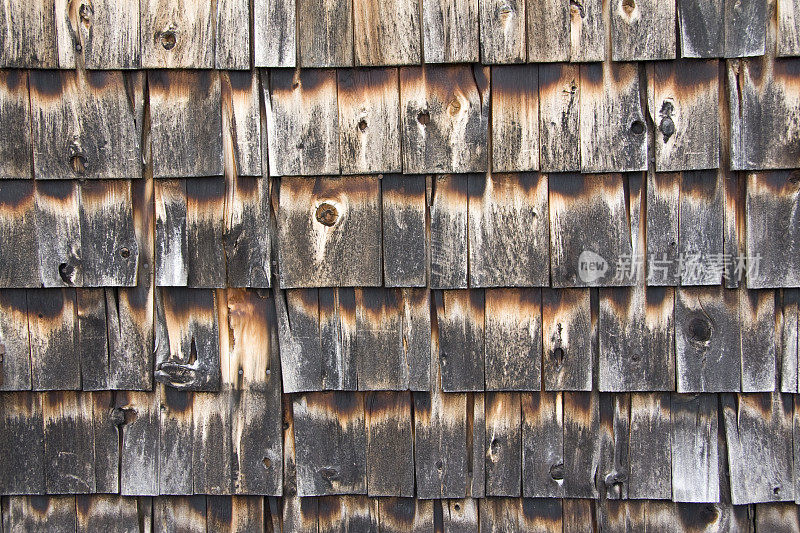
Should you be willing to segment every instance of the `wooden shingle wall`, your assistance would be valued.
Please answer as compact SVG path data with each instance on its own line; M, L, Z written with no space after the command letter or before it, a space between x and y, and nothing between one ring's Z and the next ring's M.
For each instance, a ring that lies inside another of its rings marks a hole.
M800 67L800 2L796 0L141 0L28 0L0 3L0 510L4 530L245 531L800 531Z

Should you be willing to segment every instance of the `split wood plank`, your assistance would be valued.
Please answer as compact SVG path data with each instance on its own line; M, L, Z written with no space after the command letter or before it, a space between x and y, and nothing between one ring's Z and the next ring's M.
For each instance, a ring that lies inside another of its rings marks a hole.
M490 392L485 394L485 416L486 420L485 457L486 496L495 496L519 497L522 484L522 432L521 427L522 413L519 392Z
M386 1L364 0L354 0L354 45L355 65L360 66L400 65L419 64L422 58L422 43L420 33L420 7L419 0L396 0Z
M482 63L487 64L520 63L525 62L527 49L526 36L526 0L479 0L480 38L480 57Z
M466 496L474 498L484 498L486 494L486 474L487 468L485 451L487 447L485 393L479 392L468 395L467 402L467 419L471 424L471 440L469 440L470 430L468 425L467 437L468 465L471 458L471 468L467 471Z
M434 526L434 503L439 503L432 500L424 500L413 498L379 498L378 503L378 518L381 533L421 533L433 530Z
M14 496L4 499L3 512L4 529L8 531L44 531L69 532L76 531L77 524L76 507L76 496L42 496Z
M40 256L38 250L36 213L37 215L35 185L33 180L0 180L0 248L4 251L0 256L0 287L39 287L42 283L40 273Z
M653 115L658 109L658 116L651 117L657 125L655 134L656 168L659 172L719 168L719 66L717 60L701 61L679 60L668 62L659 62L654 65L651 87L655 107L649 111Z
M30 390L32 385L31 368L31 359L28 324L26 291L18 289L5 289L0 291L0 360L2 364L0 368L0 390L4 391L21 390Z
M637 66L631 63L604 63L581 66L580 79L581 88L580 109L581 172L618 172L646 170L648 149L646 126L640 84Z
M215 67L214 24L215 13L212 13L212 2L197 2L193 0L180 0L176 2L169 0L146 0L140 3L141 16L140 25L143 68L195 69Z
M613 61L633 61L675 59L676 55L676 0L659 1L651 0L628 1L624 0L616 0L609 5L611 29L611 48Z
M36 182L35 203L36 237L39 255L39 274L43 287L79 286L83 284L83 270L81 266L80 205L80 193L77 181L71 180L47 180Z
M601 484L594 480L600 467L600 444L599 433L600 429L599 396L597 392L564 392L563 397L564 451L563 457L564 495L569 498L599 498L598 488Z
M670 410L671 427L672 489L672 499L676 502L717 502L720 497L720 476L719 471L717 394L696 394L690 395L673 393L671 397Z
M543 374L544 390L591 390L593 361L591 332L592 328L592 321L589 289L566 289L560 290L542 289Z
M679 238L680 281L682 286L697 285L720 285L724 272L724 244L723 240L724 224L724 183L722 174L717 171L684 172L681 180Z
M81 386L82 390L101 390L108 389L110 384L109 374L111 370L111 360L108 343L108 333L106 299L104 289L76 289L77 336L77 347L80 358Z
M33 390L77 390L81 388L81 379L80 358L77 345L77 317L74 289L28 289L27 294L27 301L31 356L32 382Z
M648 172L647 179L646 215L647 267L647 285L651 286L678 285L680 281L679 256L679 250L678 246L679 232L681 173L666 173Z
M296 67L296 0L254 0L252 4L253 30L253 41L254 67Z
M422 176L405 176L393 174L383 176L381 180L383 255L383 278L385 287L420 287L426 284L427 245L426 232L426 178Z
M338 1L334 0L296 0L297 6L298 28L297 32L299 60L299 66L305 68L334 67L345 67L353 65L353 0Z
M800 30L797 25L800 21L800 3L796 0L777 0L777 56L781 57L788 56L796 56L800 55Z
M44 433L42 406L42 395L28 391L3 393L0 397L0 449L4 458L0 465L0 489L4 495L15 494L43 494L46 490L45 486ZM5 501L3 505L5 514L6 506Z
M468 214L469 176L436 175L431 177L427 185L427 198L430 220L430 273L429 284L432 289L463 288L468 287Z
M621 286L632 285L636 276L632 245L632 229L628 203L626 196L627 181L621 174L591 175L565 174L557 176L551 175L549 181L549 199L551 278L553 287L598 286ZM596 225L597 220L607 221L603 226Z
M367 476L367 491L370 497L381 496L414 497L413 420L412 416L411 397L408 392L374 392L366 395L366 419L367 449L366 454Z
M670 391L675 389L674 338L674 289L670 287L640 287L600 289L599 322L599 366L598 386L600 391Z
M116 391L98 391L90 394L91 398L92 420L92 440L94 459L94 475L95 489L97 493L111 493L118 494L120 490L120 444L119 440L120 432L120 426L117 422L124 422L124 413L116 409ZM89 395L85 391L83 395Z
M111 0L95 0L90 3L78 5L74 24L75 28L71 25L70 30L76 33L73 37L79 46L75 46L75 52L81 56L86 69L108 70L137 69L141 64L140 19L140 6L138 2L130 2L122 3ZM75 4L66 2L68 10Z
M724 36L725 29L723 11L726 0L677 0L679 41L682 58L704 58L723 57L725 49Z
M230 178L227 184L225 204L225 232L223 238L226 264L227 286L234 287L267 288L271 286L272 263L271 259L272 235L270 228L270 182L268 178L239 176Z
M299 395L293 399L294 427L296 448L298 496L315 496L339 494L363 494L367 492L366 471L366 441L364 399L362 394L347 392L322 392Z
M405 67L400 69L400 85L403 132L402 136L403 168L405 173L481 172L488 169L488 129L490 100L489 95L489 68L476 65L440 66L435 65L422 67Z
M509 66L496 66L491 69L492 87L491 93L492 159L492 171L499 172L531 171L539 169L539 92L538 67L534 65L511 65Z
M798 233L800 212L797 208L800 198L799 176L795 172L777 171L776 172L748 173L747 178L745 211L746 221L746 248L748 253L747 288L790 287L800 285L800 233ZM759 257L757 265L750 262Z
M780 368L780 392L793 393L798 391L798 291L794 289L779 291L779 299L775 304L780 306L776 311L776 327L780 336L778 347L779 352L778 357Z
M635 393L630 395L630 440L628 452L629 475L627 497L633 499L670 499L672 495L672 459L670 413L670 393Z
M167 179L154 181L155 213L155 273L157 286L186 286L188 281L189 260L187 226L186 179Z
M265 527L265 499L260 496L207 496L207 526L208 530L233 533L251 531L263 531Z
M357 306L355 288L325 288L319 290L319 333L322 351L322 385L320 390L357 390L359 383L359 358L357 354Z
M536 2L529 0L527 6L527 22L528 62L575 62L602 61L606 55L606 27L602 0L586 0L570 4L556 1Z
M194 394L189 391L181 391L158 383L153 394L157 397L158 407L157 443L158 447L157 461L158 467L158 494L190 494L194 492L193 483L195 474L193 470L194 432L193 420Z
M502 174L468 175L469 196L468 203L469 270L471 287L511 287L548 286L549 279L548 176L524 173L520 174Z
M28 179L33 177L31 170L32 146L30 97L28 80L29 76L27 71L17 70L2 70L0 74L0 120L5 126L0 133L0 179Z
M44 437L44 451L45 485L48 494L91 493L96 491L92 399L90 393L70 391L54 391L43 394L42 402Z
M777 381L776 375L777 371L776 349L779 341L777 330L776 305L776 298L774 290L746 290L742 289L739 298L739 321L741 325L741 366L742 376L741 391L746 392L774 392Z
M282 374L283 378L283 388L285 393L322 390L323 380L323 364L321 340L319 333L319 295L317 289L296 289L275 292L275 302L277 315Z
M262 129L260 107L260 77L256 71L230 71L220 73L222 112L223 144L225 174L229 178L244 176L262 176Z
M149 71L148 77L151 129L151 143L153 174L155 178L172 178L206 176L219 176L223 174L222 113L220 76L217 71L209 70Z
M632 435L630 426L631 404L631 394L599 394L599 419L597 440L599 441L599 462L595 477L595 483L601 498L612 500L627 499L629 486L630 475L629 454Z
M113 530L122 533L137 533L139 529L139 513L143 510L137 499L110 494L86 494L76 496L77 532L84 533L101 530Z
M539 119L540 169L544 172L576 172L581 169L580 114L581 86L580 67L576 65L559 63L539 65Z
M478 0L427 0L422 2L421 11L424 49L423 54L425 63L479 63L479 17Z
M207 531L207 504L205 495L196 495L192 496L166 496L153 499L153 531L179 531L187 533L202 533Z
M340 169L339 160L339 131L336 71L332 69L312 70L270 70L262 80L266 110L270 176L338 174Z
M436 317L439 330L439 359L441 367L441 382L442 392L484 391L484 311L485 307L483 290L448 290L435 292Z
M296 496L283 497L282 500L281 524L284 530L300 533L318 533L319 519L318 498L314 497L301 498Z
M376 177L358 176L335 178L286 178L281 181L279 206L277 216L279 246L278 255L281 287L376 286L381 284L380 182Z
M186 180L186 213L188 265L187 282L188 287L208 288L225 287L227 283L225 248L223 240L225 231L224 220L226 197L226 185L224 177L212 177L210 178L195 178Z
M159 489L160 431L160 397L152 392L120 391L116 393L115 423L118 427L120 456L119 460L120 484L120 495L159 495Z
M58 68L58 57L55 12L53 0L32 0L25 2L14 2L4 3L0 10L0 27L4 29L0 34L0 53L3 68L22 68L51 69Z
M134 111L128 99L125 81L120 71L97 71L81 73L66 71L31 71L30 76L31 110L32 116L34 173L37 179L88 178L120 178L127 179L139 177L141 165Z
M732 504L739 504L795 500L793 472L793 450L792 446L793 402L790 397L779 393L738 394L725 394L721 396L723 411L730 477Z
M250 36L250 2L246 0L217 0L216 5L214 36L214 56L216 69L233 71L250 69L250 51L251 47Z
M342 174L353 174L401 171L400 146L399 85L398 70L394 68L363 69L342 70L337 71L338 90L339 134L339 157Z
M521 393L522 427L522 491L523 497L548 498L560 498L564 496L564 464L563 397L562 393L541 392L541 393Z
M724 27L724 51L725 57L730 58L753 56L764 56L766 49L767 23L773 8L768 8L768 3L760 0L746 0L738 2L725 0L723 13Z

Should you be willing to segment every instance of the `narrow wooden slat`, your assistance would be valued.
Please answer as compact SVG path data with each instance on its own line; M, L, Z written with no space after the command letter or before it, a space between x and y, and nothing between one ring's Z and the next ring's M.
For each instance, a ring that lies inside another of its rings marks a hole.
M599 461L595 475L595 483L601 498L612 500L626 499L628 495L630 472L629 458L631 435L630 419L631 411L630 394L600 394L599 399L599 416L597 434L596 438L599 443Z
M282 498L283 505L282 512L282 527L286 530L302 533L318 533L319 517L318 498L314 497L301 498L296 496Z
M230 497L220 496L207 496L207 528L212 531L229 532L263 531L265 526L264 498L257 496L234 496Z
M260 105L260 82L258 73L253 71L231 72L220 72L221 90L224 163L226 176L262 176L262 149Z
M0 27L4 28L0 36L0 55L3 67L22 68L58 68L58 55L56 43L56 34L54 6L53 0L33 0L29 2L4 4L0 10Z
M666 285L678 285L680 279L678 238L679 234L681 173L664 173L648 172L647 183L646 212L647 268L647 285L661 286Z
M80 221L80 196L77 182L72 180L60 180L56 181L40 181L36 182L35 201L36 241L38 245L39 259L39 274L43 287L59 287L83 284L83 271L80 260L81 250Z
M679 257L682 261L680 268L681 285L719 285L724 271L724 250L723 237L724 215L724 184L721 174L715 171L685 172L681 179L680 206Z
M331 69L303 70L294 72L287 70L269 70L269 82L264 78L262 82L266 107L269 160L269 172L270 176L339 174L339 132L336 86L336 71Z
M30 339L32 384L34 390L73 390L81 388L80 358L77 345L77 315L74 289L29 289L27 293L28 318Z
M625 2L620 0L610 5L611 39L612 57L614 61L633 61L667 59L674 59L676 55L676 33L675 29L676 7L675 0L660 1L648 0L640 0L632 2Z
M187 391L181 391L160 384L156 385L159 411L158 416L158 494L193 494L193 483L195 474L193 470L194 430L193 421L194 393Z
M95 489L97 493L119 493L120 489L120 427L124 421L124 413L116 408L116 391L98 391L90 393L85 392L82 394L91 396L92 422L92 439L94 458L94 473Z
M721 57L724 53L724 31L723 8L726 0L677 0L679 41L682 58L702 58Z
M299 58L299 66L306 68L311 67L344 67L353 65L353 5L352 0L341 1L323 0L296 0L297 4L298 29L297 33Z
M796 56L800 55L800 32L798 29L798 21L800 21L800 3L795 0L778 0L777 5L777 56Z
M220 177L212 178L196 178L186 180L186 215L188 264L187 283L188 287L214 288L226 286L226 268L224 242L224 214L226 194L225 178Z
M412 406L410 394L406 392L374 392L366 395L366 422L367 444L366 458L367 472L367 491L370 497L381 496L414 497L414 464Z
M380 498L378 502L380 530L383 533L421 533L433 530L434 526L434 503L438 503L431 500L423 500L412 498Z
M117 418L120 434L120 459L119 463L120 479L120 494L125 495L159 495L159 429L160 425L159 418L160 405L158 395L151 392L140 392L126 391L117 393L116 399L117 409Z
M354 45L355 65L363 66L420 64L422 57L420 30L420 7L419 0L395 0L384 2L372 0L354 0Z
M425 63L461 63L478 62L479 56L479 19L478 0L435 0L422 2L421 8L424 50L423 54Z
M440 343L441 387L444 392L469 391L484 391L484 290L450 290L435 292L436 316L439 329Z
M659 112L653 118L656 124L655 141L657 171L673 171L715 168L719 167L719 67L717 61L689 61L657 62L653 68L654 79L651 84L655 106L651 113Z
M488 166L487 142L489 115L489 68L479 66L459 65L445 66L403 67L400 71L400 89L401 93L403 169L404 173L453 172L477 172L486 170ZM434 46L427 39L426 46ZM426 6L437 3L429 1Z
M225 495L232 493L232 467L233 447L232 442L233 430L231 422L231 410L232 398L226 386L217 392L195 392L192 409L193 437L191 460L192 461L191 476L193 492L199 494Z
M479 392L468 395L467 402L467 418L468 422L467 437L468 465L471 457L471 469L467 471L466 495L473 498L484 498L486 494L486 474L487 470L485 450L487 449L486 402L484 393Z
M777 322L776 327L780 328L778 332L780 336L779 346L780 382L780 391L792 393L798 392L798 293L796 289L781 291L780 309L776 312L780 314L776 318Z
M564 493L563 403L562 393L541 392L521 394L522 422L522 493L523 497L550 498L563 497Z
M218 176L223 174L222 120L220 78L217 71L202 70L184 71L152 71L148 73L149 103L151 126L150 130L153 172L155 178L165 177L170 178L204 176Z
M359 366L360 358L356 352L358 343L357 322L357 306L355 290L351 288L327 288L319 290L319 333L322 351L322 385L320 390L356 390L359 385Z
M562 290L542 289L543 381L545 390L591 390L592 384L591 332L592 322L589 289L566 289Z
M167 496L153 499L153 526L155 531L181 531L187 533L201 533L207 531L206 517L207 513L206 495L197 495L193 496Z
M139 529L139 506L136 499L114 495L95 494L91 495L76 495L77 533L88 533L92 531L113 529L122 533L137 533Z
M186 286L188 279L188 266L189 254L188 250L186 180L178 179L174 180L157 180L154 184L155 208L156 253L155 258L156 285L161 286Z
M4 500L3 512L4 516L4 529L8 531L52 531L68 533L76 530L76 500L74 496L21 496L17 497L13 496Z
M766 43L766 29L771 9L767 7L767 3L755 0L749 0L738 3L725 1L723 13L724 19L724 51L725 57L732 58L750 56L760 56L765 53Z
M525 12L527 17L527 58L529 62L565 62L570 60L571 50L571 32L572 6L566 3L558 1L541 1L528 0ZM577 13L577 17L581 17L580 12L582 6L575 6Z
M77 7L76 27L80 48L75 50L82 58L87 69L111 70L118 69L136 69L141 65L140 20L140 7L138 2L118 3L111 0L103 0ZM69 8L74 4L66 3Z
M539 93L538 67L533 64L523 66L496 66L491 69L492 85L491 122L492 130L492 171L497 172L507 172L539 170Z
M539 65L539 113L540 169L544 172L575 172L581 169L581 151L580 137L581 133L579 120L580 112L581 77L578 65L563 64Z
M4 250L0 257L0 287L33 287L41 285L37 236L36 211L36 198L33 180L2 180L0 184L0 247Z
M479 0L480 38L480 52L481 62L485 64L510 63L523 63L526 58L526 0L515 0L508 2L500 0Z
M541 291L537 289L490 289L485 291L485 390L540 390L542 369L542 326Z
M430 273L429 284L431 288L466 288L468 284L468 192L469 176L438 175L431 177L427 189L427 199L430 217Z
M647 170L647 138L644 112L641 101L641 90L636 64L605 63L581 66L580 81L581 86L580 113L581 172L614 172Z
M23 179L32 178L31 167L32 148L30 99L28 85L28 72L20 70L3 70L0 74L0 119L6 126L0 132L0 179Z
M486 420L485 456L486 460L486 496L500 496L517 497L521 496L522 454L522 434L521 425L522 413L519 393L509 392L492 392L486 394L485 416Z
M627 493L629 499L670 499L672 495L672 453L670 435L670 393L635 393L630 395L630 438L628 458L630 472Z
M279 340L284 393L322 390L323 370L322 349L319 331L319 297L317 289L298 289L276 292L275 301L278 323Z
M31 366L31 358L29 338L26 291L18 289L8 289L0 291L0 360L2 364L0 368L0 390L4 391L21 390L30 390L32 385Z
M478 500L480 527L480 531L498 531L515 532L528 531L523 526L521 522L522 506L522 499L518 498L506 498L492 497Z
M254 0L252 6L254 67L294 67L296 63L296 0Z
M231 178L227 187L225 205L225 232L223 238L226 261L227 284L231 287L242 287L265 288L270 287L272 269L271 256L272 238L269 230L270 208L270 183L268 179L259 177L240 177Z
M44 459L46 491L51 494L68 493L91 493L95 491L94 450L92 421L93 419L91 394L71 391L56 391L43 394L42 403L44 435Z
M644 531L648 524L646 518L647 504L650 502L643 502L619 500L606 500L598 503L596 510L597 519L599 527L604 531L624 532L627 531Z
M214 48L215 68L222 70L248 70L250 66L250 32L243 29L249 29L250 1L246 0L217 0L216 5L214 36Z
M393 68L386 69L352 70L341 70L337 71L338 91L337 95L339 118L339 157L342 174L351 174L401 171L400 146L400 131L398 70Z
M0 395L0 447L4 459L0 464L0 489L4 495L13 494L45 494L44 445L43 421L41 393L23 392L10 392ZM5 515L6 507L5 502L3 506Z
M109 376L111 359L109 355L106 298L104 289L76 289L77 335L77 347L80 358L81 386L82 390L99 390L108 389L110 384Z
M278 235L280 280L282 288L340 286L378 286L381 282L380 185L377 178L364 176L336 178L284 178L281 183L278 213Z
M741 342L742 392L770 392L775 390L777 368L776 351L778 340L776 329L776 299L774 290L742 290L739 297L739 319L741 326Z
M417 287L426 285L427 246L425 225L426 213L426 180L424 176L404 176L393 174L382 176L381 183L383 251L383 282L386 287L405 286Z
M798 516L798 509L796 505L791 503L758 504L755 508L756 514L754 524L757 531L784 531L788 533L794 533L800 530L800 516Z
M182 0L175 2L167 0L146 0L140 3L141 17L140 25L143 68L214 68L214 22L215 15L212 11L212 4L208 2L198 2L191 0Z
M718 447L718 437L717 394L698 394L692 395L672 394L670 408L671 429L672 487L672 499L677 502L719 502L720 490Z
M800 400L797 395L793 395L793 406L794 408L792 420L792 430L793 436L792 440L793 446L793 471L794 481L795 503L800 501L799 493L800 495L800 479L797 474L800 473Z
M565 496L571 498L599 498L598 485L595 478L600 462L600 443L598 438L600 418L599 413L599 395L595 392L565 392L563 397L564 449L564 464L563 471Z

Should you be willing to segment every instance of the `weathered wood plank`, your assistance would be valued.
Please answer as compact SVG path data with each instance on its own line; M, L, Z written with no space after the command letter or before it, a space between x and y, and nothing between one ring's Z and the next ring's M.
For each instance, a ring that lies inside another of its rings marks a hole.
M780 391L790 393L798 392L798 291L794 289L780 291L778 295L779 299L776 303L776 329L779 336L778 347L778 358L780 370Z
M775 390L777 380L776 376L777 370L776 349L779 341L777 330L776 305L776 298L774 290L746 290L742 289L739 298L739 321L741 325L741 344L742 392L770 392Z
M591 336L592 322L589 289L566 289L560 290L542 289L543 372L544 390L592 390L592 341Z
M522 495L526 497L559 498L564 496L563 398L561 393L542 392L521 394L522 423Z
M339 494L363 494L367 492L366 473L366 441L364 399L362 393L342 392L300 394L293 399L294 427L296 449L298 492L299 496L313 496ZM328 435L326 439L319 439L319 435Z
M187 285L191 287L212 288L226 286L226 262L224 241L225 223L224 215L226 196L226 186L224 177L214 177L210 178L196 178L186 180L186 205L187 261L188 265L187 278Z
M253 20L253 50L255 67L294 67L296 63L296 0L254 0L251 9Z
M249 30L250 2L246 0L217 0L216 5L214 36L214 48L215 68L222 70L250 70L250 31L242 31L246 28ZM247 21L245 28L241 26Z
M720 478L719 474L717 394L702 394L686 395L673 393L671 397L670 410L671 429L672 487L672 499L677 502L717 502L720 497Z
M30 341L32 385L34 390L75 390L81 388L80 356L77 345L77 317L74 289L28 289L27 294L27 304Z
M756 515L754 521L755 531L782 531L788 533L794 533L800 530L800 519L797 506L792 503L774 503L772 504L759 504L755 506Z
M527 49L526 36L526 0L514 0L507 2L500 0L478 0L480 25L479 31L480 39L480 54L481 62L485 64L520 63L525 62Z
M223 142L225 172L227 177L262 176L262 149L260 103L260 77L256 71L231 71L220 73L221 90Z
M629 63L605 63L581 66L580 75L581 90L580 109L581 172L617 172L646 170L648 147L644 112L641 99L641 90L637 66Z
M630 3L620 0L610 5L611 41L612 60L617 61L632 61L674 59L676 55L676 5L675 0L660 1L650 0L641 0Z
M159 421L160 402L157 394L150 392L141 392L125 391L116 393L115 422L119 429L120 435L119 441L120 455L119 467L120 475L120 495L159 495L159 459L160 455L159 438L160 419Z
M490 101L489 96L489 68L476 65L405 67L400 69L400 87L401 97L403 168L405 173L481 172L488 169L488 156L487 143ZM437 2L428 2L426 6Z
M158 383L155 394L158 399L158 451L157 455L158 471L158 494L192 494L193 490L194 470L193 455L194 435L193 418L194 396L192 392L176 390Z
M110 70L139 68L141 64L140 23L140 7L138 2L119 3L107 0L89 2L77 7L76 36L80 48L74 51L82 56L84 65L88 69ZM72 9L73 3L67 2L67 8Z
M41 285L36 220L37 209L36 204L35 185L33 180L1 180L0 185L0 248L4 251L0 256L0 287L36 287Z
M366 533L378 533L378 515L377 502L365 496L328 496L319 498L318 508L319 514L318 533L336 533L342 531L362 531Z
M541 293L539 289L490 289L485 291L485 390L540 390L542 369L542 324Z
M534 65L514 66L496 66L491 69L492 87L491 93L492 159L492 171L497 172L507 172L539 170L539 93L538 67Z
M376 286L381 284L380 182L376 177L359 176L336 178L285 178L281 181L278 214L278 260L281 288L340 286Z
M587 524L594 522L594 513L592 507L592 501L588 499L562 499L563 521L563 531L580 531Z
M434 0L422 2L421 9L424 50L423 54L425 63L467 63L479 61L479 19L478 0Z
M35 195L36 240L39 254L39 276L43 287L59 287L83 284L83 270L81 266L80 205L80 195L77 182L73 180L59 180L57 181L37 181Z
M679 259L681 263L679 267L681 285L719 285L724 273L724 244L723 239L724 229L724 184L722 174L716 171L684 172L681 179L680 202Z
M243 287L266 288L271 286L272 263L270 259L271 249L271 233L268 229L270 216L270 182L266 178L240 176L229 180L226 194L225 233L223 238L226 261L227 284L231 287Z
M338 1L328 0L296 0L297 6L298 28L297 32L299 60L299 66L306 68L313 67L344 67L353 65L353 0Z
M431 500L423 500L412 498L380 498L378 502L380 530L383 533L421 533L434 530L434 503L438 503Z
M288 497L282 499L283 504L282 513L282 524L284 531L291 531L299 533L318 533L319 519L319 506L318 502L319 498L313 497L300 498L296 496Z
M16 70L3 70L0 74L0 120L5 126L0 133L0 179L25 179L32 178L31 167L32 148L31 127L31 114L28 78L28 71Z
M220 76L216 70L149 71L148 80L151 127L150 131L153 172L155 178L171 178L205 176L218 176L223 174L222 112Z
M3 393L0 398L0 450L4 459L0 464L0 490L4 495L13 494L40 494L45 493L44 433L41 394L24 391ZM5 514L6 506L4 501L3 508Z
M359 383L359 358L357 352L357 306L355 288L326 288L319 290L319 333L322 351L322 385L320 390L357 390Z
M153 499L153 525L154 531L179 531L187 533L202 533L206 531L207 504L205 495L196 495L192 496L167 496Z
M647 180L646 215L647 267L647 285L651 286L678 285L680 280L679 257L678 241L679 237L681 173L664 173L648 172Z
M442 531L445 533L478 533L480 529L479 504L480 499L472 498L462 498L458 499L442 500L440 502L434 502L434 505L441 503L442 519Z
M522 413L519 393L511 392L492 392L486 394L485 414L486 422L485 445L485 458L486 496L498 496L519 497L521 488L522 460L522 434L521 425Z
M84 533L101 530L114 530L123 533L139 533L139 517L140 507L136 499L114 495L98 494L76 496L77 532Z
M797 23L800 22L800 2L793 0L777 0L777 56L796 56L800 55L800 30Z
M108 339L107 313L105 291L101 289L76 289L77 336L76 345L80 357L81 385L82 390L99 390L108 389L110 384L109 376L111 359L109 352Z
M439 330L439 359L441 367L441 386L443 392L484 391L484 290L452 290L435 292L436 318Z
M46 491L51 494L72 493L93 493L96 488L95 484L92 399L90 393L67 391L55 391L43 394L42 404L44 435L44 462Z
M366 454L367 476L367 491L370 497L383 496L414 497L414 483L413 430L411 398L408 392L374 392L366 395L366 421L367 447Z
M155 209L155 250L155 266L156 286L186 286L188 279L188 265L189 255L188 248L186 182L183 178L173 180L155 180L154 185Z
M263 76L269 75L269 81L262 79L266 110L270 176L339 174L339 134L336 71L331 69L315 70L271 70Z
M724 29L723 8L726 0L677 0L679 41L682 58L702 58L721 57L724 53Z
M430 220L430 265L429 284L431 288L466 288L468 284L468 216L469 176L437 175L431 177L427 185L427 198Z
M426 285L427 246L426 231L426 178L422 176L404 176L393 174L383 176L381 180L383 255L383 282L386 287L405 286L417 287Z
M627 497L633 499L670 499L672 495L672 461L670 413L670 393L636 393L630 395L630 440L628 453L629 475Z
M544 172L575 172L581 169L580 117L581 82L579 65L558 64L539 65L539 129L540 151L540 169Z
M599 443L599 461L595 475L595 484L602 499L616 500L627 499L630 476L629 456L631 436L630 419L631 409L630 394L599 394L599 414L598 427L596 439Z
M234 496L230 497L220 496L207 496L207 526L208 530L232 533L254 531L263 531L265 526L265 506L263 497L255 496Z
M0 390L4 391L21 390L30 390L32 385L31 370L31 360L28 324L26 291L19 289L0 290L0 363Z
M467 418L468 422L467 437L468 465L471 461L471 468L467 471L466 495L473 498L484 498L486 494L486 459L485 452L487 448L486 439L486 419L485 394L480 392L467 395Z
M228 387L224 386L217 392L195 392L192 409L193 437L191 460L192 464L192 484L194 493L220 495L231 494L233 487L232 471L233 467L233 430L231 420L233 399Z
M284 393L322 390L323 380L323 366L321 341L319 331L319 297L317 289L298 289L276 292L275 301L277 315L283 384Z
M212 3L187 0L172 2L168 0L145 0L140 3L141 16L140 25L143 68L167 68L171 69L188 68L215 68L214 53L214 21L215 15L212 11Z
M570 60L572 40L571 30L572 20L572 6L564 2L556 1L541 1L528 0L525 12L527 17L527 61L532 62L566 62ZM580 11L584 9L582 5L576 5L577 17L581 18Z
M653 78L650 85L655 107L650 111L653 116L658 109L658 116L652 117L656 124L655 141L656 169L661 172L666 171L695 170L719 167L719 66L717 61L685 61L657 62L653 68Z
M401 172L399 87L398 70L393 68L363 70L359 69L337 71L338 92L337 96L339 117L339 157L342 174Z
M28 2L14 2L4 3L0 11L0 27L4 29L0 33L0 55L3 68L58 68L58 58L55 14L53 0L33 0Z
M94 475L95 489L97 493L119 493L120 487L120 426L117 422L124 422L124 413L116 409L116 391L98 391L91 394L86 392L82 394L91 396L92 422L92 441L94 457Z
M765 54L768 17L772 9L768 7L768 2L756 0L748 0L737 3L726 0L724 4L723 16L724 24L724 53L726 58L732 58L750 56L761 56Z
M76 531L76 502L74 496L22 496L16 497L4 498L3 510L4 520L4 531L54 531L60 533L64 533Z
M524 173L520 174L468 175L469 196L468 203L469 270L471 287L491 287L496 286L511 287L544 286L549 285L548 176Z
M422 44L420 34L420 5L418 0L394 0L390 1L354 0L354 43L355 65L361 66L421 64L422 54Z
M595 392L564 392L563 397L564 450L563 457L564 495L569 498L599 498L598 483L595 478L599 470L600 460L600 451L599 426L600 422L599 405L599 395Z

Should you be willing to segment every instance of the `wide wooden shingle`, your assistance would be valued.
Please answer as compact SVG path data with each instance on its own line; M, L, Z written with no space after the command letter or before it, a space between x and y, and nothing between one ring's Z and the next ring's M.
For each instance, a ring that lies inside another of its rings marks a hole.
M492 131L492 171L497 172L530 171L539 169L539 90L538 67L533 65L517 66L493 67L491 71L492 83L491 99Z
M420 0L393 0L389 1L371 0L354 0L354 44L355 64L359 66L420 64L422 57L422 44L420 34Z
M608 5L611 13L611 41L612 57L614 61L673 59L676 54L676 36L675 27L676 9L675 0L658 1L650 0L615 0Z
M140 39L142 50L142 68L215 68L214 25L215 13L212 12L212 3L192 0L179 0L175 2L168 0L145 0L140 3L141 16L140 29Z

